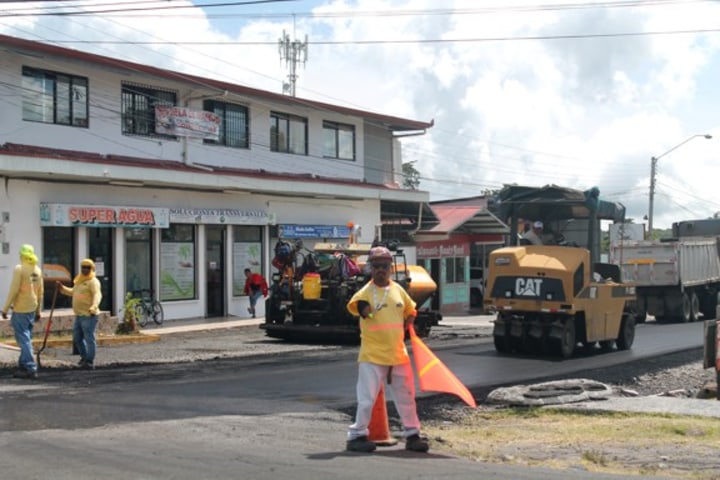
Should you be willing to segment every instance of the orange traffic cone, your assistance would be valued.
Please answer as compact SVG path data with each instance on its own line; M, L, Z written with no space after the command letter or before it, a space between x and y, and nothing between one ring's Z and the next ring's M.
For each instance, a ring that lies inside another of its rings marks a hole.
M384 391L384 387L381 388L376 399L369 424L369 432L368 439L379 446L392 446L397 444L399 441L390 435L389 422L387 414L387 409Z

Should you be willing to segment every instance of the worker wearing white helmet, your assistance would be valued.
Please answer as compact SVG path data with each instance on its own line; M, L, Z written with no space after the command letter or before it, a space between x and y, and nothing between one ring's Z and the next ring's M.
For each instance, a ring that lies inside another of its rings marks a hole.
M358 359L357 406L355 421L349 428L346 447L348 451L373 452L376 444L368 439L372 410L381 388L387 382L403 425L407 451L427 452L429 448L428 441L420 436L420 426L415 399L415 384L409 356L404 343L406 326L413 322L417 314L416 305L402 286L391 280L393 256L386 247L373 247L368 256L372 279L352 297L347 306L349 313L360 317L361 343Z
M535 221L532 225L532 229L524 233L522 238L534 245L542 245L543 243L542 239L543 231L543 223L540 221Z

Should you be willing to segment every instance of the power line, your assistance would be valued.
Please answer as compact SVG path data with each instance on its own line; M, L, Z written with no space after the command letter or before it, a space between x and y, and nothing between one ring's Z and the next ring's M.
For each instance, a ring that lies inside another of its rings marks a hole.
M459 15L483 15L501 13L521 13L551 11L646 7L708 2L713 0L624 0L620 1L592 2L578 2L558 4L537 4L449 9L415 9L411 10L391 9L359 11L313 12L289 13L256 13L234 14L235 17L260 18L286 18L290 16L312 18L380 17L387 16L436 16ZM136 2L92 4L93 8L109 6L116 8L106 10L63 12L48 12L47 10L63 8L80 8L81 5L66 5L55 7L49 6L35 7L29 12L24 8L17 9L27 13L20 13L16 16L36 15L41 16L57 16L136 12L140 11L179 10L198 8L202 9L211 8L297 1L298 0L260 0L168 6L155 6L143 8L138 8L133 6L156 2L143 0ZM130 5L134 7L118 9L118 5ZM63 0L49 0L58 3ZM232 14L221 14L226 17Z
M240 6L276 3L294 2L298 0L248 0L239 2L230 2L202 5L196 5L194 4L188 5L161 6L141 8L130 8L99 10L83 10L51 12L44 11L24 13L12 13L0 15L0 17L9 16L7 17L36 16L67 16L86 15L116 13L122 13L138 11L150 11L175 10L216 7ZM79 8L76 6L63 6L61 7L48 7L51 8ZM109 6L115 4L105 4ZM42 10L47 9L43 6ZM140 3L148 3L146 2L137 2ZM133 2L125 2L131 4ZM91 6L96 7L96 5Z
M638 32L628 32L584 34L532 35L528 36L506 37L463 38L421 39L359 40L322 40L306 41L307 45L324 45L328 46L345 45L391 45L473 43L523 41L552 40L567 40L630 37L716 33L720 32L720 28L709 28L705 29L665 30ZM47 40L51 42L61 44L98 44L121 45L196 45L219 46L262 46L275 45L277 42L267 41L124 41L84 40L62 40Z

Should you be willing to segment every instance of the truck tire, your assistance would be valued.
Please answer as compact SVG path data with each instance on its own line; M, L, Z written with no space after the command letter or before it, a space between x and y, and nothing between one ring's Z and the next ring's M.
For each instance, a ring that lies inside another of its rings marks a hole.
M636 304L636 310L635 315L636 323L645 323L647 318L647 300L643 297L638 297Z
M687 323L692 321L691 301L690 296L686 290L682 296L682 300L681 315L680 319L683 323Z
M512 352L512 346L510 334L510 323L503 317L502 313L498 313L493 328L493 341L496 351L503 354L510 353Z
M693 322L698 321L700 316L700 306L699 299L696 292L692 291L690 295L690 299L691 315L690 321Z
M629 350L634 342L635 334L635 325L636 327L635 318L631 315L623 315L623 318L621 322L619 334L615 342L617 346L618 350Z
M284 313L279 309L277 300L272 297L268 297L265 302L266 314L266 322L275 324L278 323L283 323L285 317Z
M712 319L716 317L716 308L719 303L720 293L712 291L709 293L707 293L701 297L700 302L700 310L703 315L703 319L706 320Z
M508 336L504 335L494 335L493 340L495 348L498 353L504 353L502 354L510 353L512 350L510 340Z
M570 358L574 353L577 342L575 323L574 316L564 319L562 331L560 338L556 340L557 344L557 350L562 358Z
M699 301L697 295L694 291L684 291L682 299L682 304L681 321L685 323L694 322L699 319Z

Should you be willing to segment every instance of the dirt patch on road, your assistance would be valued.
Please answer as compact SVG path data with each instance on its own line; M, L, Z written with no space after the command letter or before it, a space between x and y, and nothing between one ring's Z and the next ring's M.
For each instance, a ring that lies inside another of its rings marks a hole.
M697 417L595 412L574 413L546 408L497 408L482 406L476 410L460 407L452 413L446 412L444 420L425 422L423 429L432 442L433 452L445 452L477 461L597 472L665 476L679 478L710 480L720 480L720 419Z

